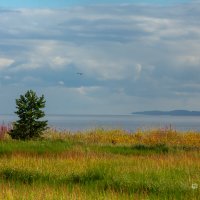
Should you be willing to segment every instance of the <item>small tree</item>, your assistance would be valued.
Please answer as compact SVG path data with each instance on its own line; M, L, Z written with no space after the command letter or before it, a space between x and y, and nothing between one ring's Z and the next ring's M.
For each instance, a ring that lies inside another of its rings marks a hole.
M42 130L43 132L47 127L47 121L44 121L38 120L46 115L45 114L41 109L45 107L45 103L44 94L40 97L37 96L36 93L31 90L28 90L25 95L20 95L20 99L16 99L16 105L17 111L15 112L18 116L19 118L20 119L13 124L13 128L9 133L13 139L19 139L24 140L41 137Z

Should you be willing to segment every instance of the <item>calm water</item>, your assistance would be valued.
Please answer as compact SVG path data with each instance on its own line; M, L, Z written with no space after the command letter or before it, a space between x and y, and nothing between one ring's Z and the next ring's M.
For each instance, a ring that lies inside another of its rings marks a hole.
M200 131L200 117L194 116L196 117L190 116L156 116L134 115L49 115L46 117L49 122L49 126L54 127L57 129L64 129L72 131L82 130L86 130L96 128L107 128L105 129L119 128L124 129L129 131L133 131L139 128L147 129L150 128L162 128L169 127L170 125L174 128L178 130L196 130ZM10 123L16 120L16 116L12 115L4 115L0 117L0 123L6 123L4 124Z

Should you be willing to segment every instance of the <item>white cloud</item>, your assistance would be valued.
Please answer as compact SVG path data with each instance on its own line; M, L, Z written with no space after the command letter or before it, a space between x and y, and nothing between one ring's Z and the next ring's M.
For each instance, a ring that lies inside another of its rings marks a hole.
M6 80L10 80L11 78L11 76L6 76L8 75L4 76L5 81Z
M58 84L60 85L64 85L64 81L59 81Z
M4 58L0 58L0 70L1 70L8 67L15 62L13 59Z
M57 56L53 58L52 57L50 64L51 68L56 70L57 69L65 67L71 63L72 62L71 59L66 58L58 56Z
M96 92L100 90L101 89L103 88L97 86L85 87L82 86L78 88L73 89L76 91L80 94L83 95L88 95L88 94Z
M179 57L178 59L180 62L181 63L185 65L194 66L199 66L200 64L200 60L199 56L192 54L194 55L187 55Z
M145 104L146 107L167 106L167 101L169 106L175 107L180 101L183 108L189 102L195 102L187 94L195 94L196 102L200 100L196 94L199 92L200 76L199 60L200 45L199 47L200 38L199 7L190 2L187 6L181 5L166 7L160 7L144 5L140 6L132 5L94 6L55 10L51 9L19 9L18 12L2 13L0 24L0 54L1 84L15 84L20 83L29 86L41 86L51 87L56 85L59 89L58 95L62 96L62 92L68 93L75 99L77 104L83 101L88 107L87 101L94 105L96 101L100 109L112 107L113 110L132 110L131 106L142 108L141 104ZM76 72L82 72L83 76L77 76ZM175 98L186 98L183 102ZM70 96L65 94L66 100ZM115 102L120 98L122 102Z
M135 69L136 73L135 71L135 80L139 79L142 71L142 65L140 64L136 64Z

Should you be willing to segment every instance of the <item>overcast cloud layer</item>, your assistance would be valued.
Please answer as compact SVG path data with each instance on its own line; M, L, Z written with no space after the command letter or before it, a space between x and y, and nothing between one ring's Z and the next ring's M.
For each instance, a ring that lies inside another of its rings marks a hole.
M181 109L200 110L200 7L198 1L192 3L167 6L144 5L82 6L63 9L0 9L0 113L12 113L15 108L15 99L29 88L35 90L40 94L45 94L48 113L67 114L127 114L133 111L158 109L162 110ZM83 73L83 75L77 74L77 72Z

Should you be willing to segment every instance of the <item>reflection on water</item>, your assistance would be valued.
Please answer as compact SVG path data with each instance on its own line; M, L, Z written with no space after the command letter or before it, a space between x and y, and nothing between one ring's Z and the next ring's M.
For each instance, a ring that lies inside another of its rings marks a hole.
M96 128L107 128L111 129L116 128L124 129L130 131L134 131L139 128L145 129L154 128L160 128L169 127L170 125L174 128L178 130L196 130L200 131L200 117L196 116L156 116L134 115L47 115L46 118L49 122L49 126L58 129L64 129L72 131L82 130L86 130ZM13 115L4 115L0 117L0 123L4 123L6 124L15 121L17 117Z

